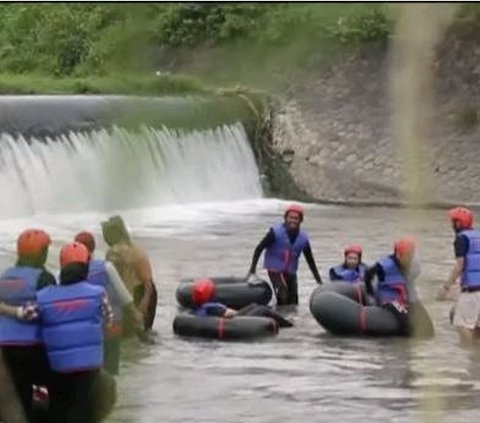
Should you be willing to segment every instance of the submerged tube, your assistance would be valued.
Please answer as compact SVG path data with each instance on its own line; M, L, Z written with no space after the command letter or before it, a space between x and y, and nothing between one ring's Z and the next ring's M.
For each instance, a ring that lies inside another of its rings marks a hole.
M198 337L210 339L222 339L226 340L245 339L272 336L278 334L278 325L273 319L264 317L238 316L231 318L222 318L210 316L205 317L201 317L186 313L184 313L176 316L173 322L173 330L175 334L187 337Z
M215 283L216 287L215 301L219 302L233 309L240 309L252 303L266 305L272 300L272 292L269 284L265 281L261 280L252 284L247 283L244 278L226 277L215 277L210 279ZM176 297L179 304L186 308L191 308L194 306L192 298L193 281L185 281L180 284L176 291Z
M406 334L397 316L391 311L382 307L371 305L365 306L359 303L354 293L357 288L354 284L349 290L343 283L332 283L322 287L317 288L312 294L310 301L310 311L320 325L332 334L341 335L390 336L409 336L421 338L427 338L433 336L434 332L433 324L427 312L421 303L415 303L410 306L410 322L411 329Z

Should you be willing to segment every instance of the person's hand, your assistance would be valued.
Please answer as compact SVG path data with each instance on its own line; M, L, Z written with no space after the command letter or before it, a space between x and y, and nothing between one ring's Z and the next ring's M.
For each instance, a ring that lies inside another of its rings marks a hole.
M229 308L228 307L223 316L223 317L227 318L231 318L237 315L237 311Z
M445 301L448 297L450 287L446 286L447 285L442 285L438 290L436 294L435 299L439 301Z
M406 314L408 313L408 309L406 305L399 303L401 302L396 301L392 301L392 305L398 312L402 314Z
M131 312L132 321L135 328L142 331L144 330L144 315L137 308L133 308Z
M32 304L33 305L28 305L20 307L17 308L17 318L21 320L26 320L28 321L37 319L39 316L37 306Z

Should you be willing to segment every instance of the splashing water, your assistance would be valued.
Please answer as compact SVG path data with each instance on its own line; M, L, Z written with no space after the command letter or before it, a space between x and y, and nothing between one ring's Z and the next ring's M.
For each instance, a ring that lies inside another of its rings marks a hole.
M117 208L124 209L186 203L261 198L262 191L258 170L245 130L241 124L206 131L174 132L164 128L160 130L144 127L136 134L116 127L111 131L102 130L88 134L74 133L54 139L38 140L17 139L7 134L0 135L0 189L3 195L0 199L0 218L45 213L111 210Z

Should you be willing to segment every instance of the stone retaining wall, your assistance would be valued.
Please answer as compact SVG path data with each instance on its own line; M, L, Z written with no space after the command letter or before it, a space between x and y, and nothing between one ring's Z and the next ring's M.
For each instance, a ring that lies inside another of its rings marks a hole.
M288 166L290 174L300 189L315 200L324 201L391 204L402 202L405 178L402 158L394 141L388 79L388 56L384 47L376 47L360 53L321 76L302 80L274 117L273 149ZM480 49L476 45L477 33L450 34L439 50L438 59L432 71L436 90L436 114L432 136L423 147L423 162L417 176L428 181L429 188L424 202L433 203L480 203L480 130L478 125L480 97Z

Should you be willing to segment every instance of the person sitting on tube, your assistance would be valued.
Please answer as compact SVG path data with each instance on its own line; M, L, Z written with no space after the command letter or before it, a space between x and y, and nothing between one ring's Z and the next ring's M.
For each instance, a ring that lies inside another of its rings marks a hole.
M367 267L362 261L362 255L363 253L361 245L349 245L344 250L344 262L334 267L330 268L329 273L329 277L331 281L342 281L354 283L363 282L367 268Z
M408 316L409 309L411 304L417 301L417 297L413 283L419 272L418 260L415 255L416 244L414 239L410 237L406 237L399 240L394 243L394 252L378 261L375 265L366 271L365 276L365 285L368 294L375 296L377 305L384 307L393 312L398 318L402 326L404 332L408 332L410 326ZM376 277L378 282L376 291L374 291L372 281Z
M216 290L214 282L208 279L194 281L192 293L192 298L194 306L193 310L193 314L200 317L206 317L211 316L225 318L233 318L236 316L245 316L268 317L274 319L280 327L291 327L293 324L265 305L251 304L239 310L236 310L228 307L224 304L215 300Z

